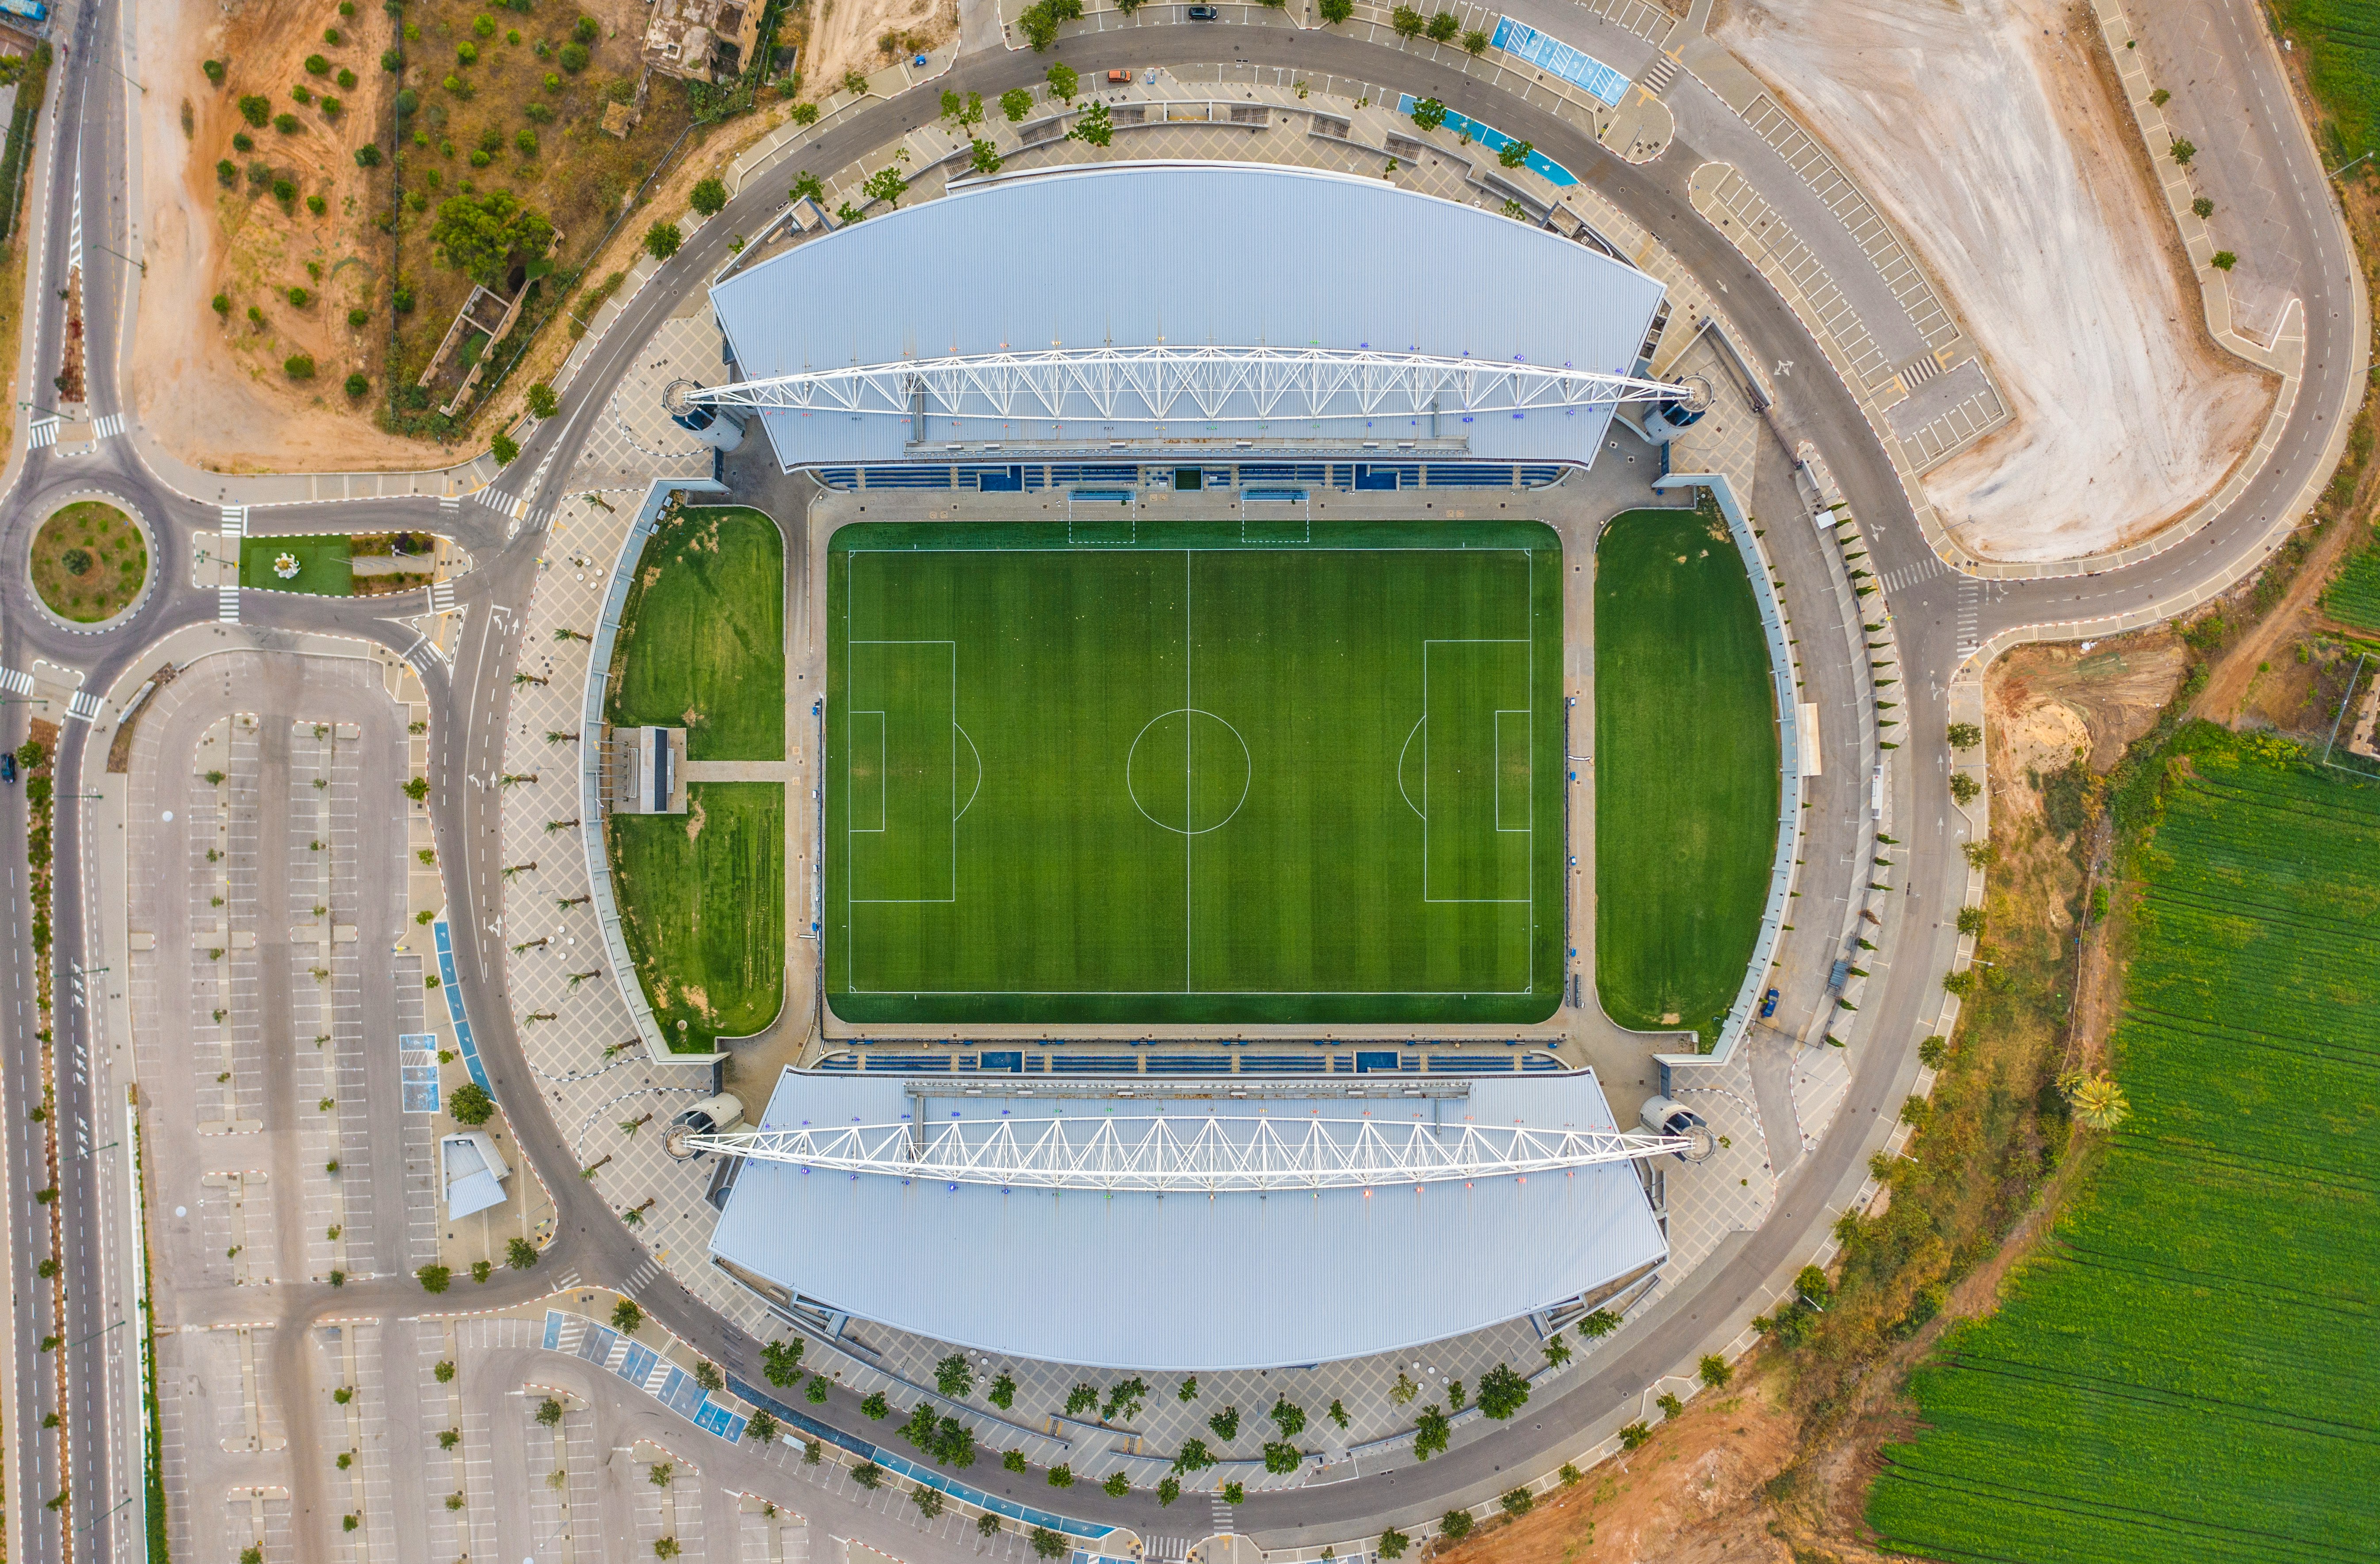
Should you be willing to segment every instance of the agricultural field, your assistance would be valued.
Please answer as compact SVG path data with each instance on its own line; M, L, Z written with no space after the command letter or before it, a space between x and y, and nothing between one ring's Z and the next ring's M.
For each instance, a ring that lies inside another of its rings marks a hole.
M2380 1449L2380 790L2310 767L2286 741L2199 726L2179 736L2161 822L2132 856L2134 948L2112 1051L2132 1109L2049 1244L2011 1283L1997 1314L1954 1330L1912 1380L1923 1433L1887 1450L1867 1514L1888 1548L1947 1559L2102 1564L2336 1560L2380 1557L2374 1449Z
M2352 553L2324 589L2321 600L2322 611L2332 620L2357 628L2380 634L2380 540L2372 541Z
M1538 522L1294 523L1275 541L1248 540L1239 524L1140 522L1086 530L1086 524L841 527L830 546L826 860L828 995L846 1020L1542 1021L1560 1002L1563 734L1560 539Z
M1595 605L1597 987L1606 1014L1628 1028L1695 1027L1708 1041L1741 987L1759 927L1777 839L1780 753L1767 651L1752 588L1723 519L1698 509L1625 512L1608 526L1597 550Z
M240 541L239 581L242 588L332 596L346 596L352 593L351 540L344 535L244 537ZM284 578L276 572L275 562L285 557L297 562L296 575Z
M769 1024L782 1007L784 991L784 786L779 782L690 782L686 815L611 815L605 826L626 942L649 1003L664 1035L677 1050L709 1051L717 1037L747 1036Z
M2380 132L2380 0L2275 0L2273 10L2285 35L2307 55L2306 81L2332 117L2322 136L2336 163L2376 145L2375 132Z
M737 507L687 508L649 538L625 606L607 692L607 718L614 723L685 726L690 761L784 759L783 540L773 521L759 511Z

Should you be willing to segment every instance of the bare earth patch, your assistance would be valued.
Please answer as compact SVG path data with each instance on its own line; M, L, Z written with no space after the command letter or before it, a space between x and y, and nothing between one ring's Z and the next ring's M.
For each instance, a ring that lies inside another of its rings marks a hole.
M2015 417L2002 431L1927 476L1925 489L1961 542L1989 557L2021 561L2078 557L2131 543L2180 516L2219 483L2260 428L2273 395L2267 377L2218 352L2205 333L2197 285L2181 268L2171 222L2149 181L2136 127L2104 81L2103 46L2085 9L2041 0L1970 0L1964 5L1911 5L1900 0L1731 0L1715 32L1819 131L1917 246L1985 352Z

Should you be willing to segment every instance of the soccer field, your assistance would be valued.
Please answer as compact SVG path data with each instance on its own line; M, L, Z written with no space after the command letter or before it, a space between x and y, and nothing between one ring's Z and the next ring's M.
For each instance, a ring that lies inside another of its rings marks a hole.
M1066 525L844 527L831 542L825 901L829 1000L847 1021L1536 1022L1553 1012L1563 986L1561 553L1554 532L1536 522L1294 523L1298 543L1248 545L1238 525L1142 522L1103 530L1127 542L1083 547Z

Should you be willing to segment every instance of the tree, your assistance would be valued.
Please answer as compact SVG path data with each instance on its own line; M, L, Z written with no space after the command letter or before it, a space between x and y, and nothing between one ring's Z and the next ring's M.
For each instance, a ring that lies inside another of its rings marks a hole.
M1947 741L1952 748L1963 750L1974 747L1981 741L1982 734L1979 726L1972 722L1961 721L1949 724L1946 732Z
M540 419L550 419L559 413L559 399L550 384L540 381L529 387L527 395L528 406L532 415Z
M1021 1450L1011 1449L1002 1453L1001 1462L1002 1469L1014 1473L1021 1473L1027 1470L1028 1463Z
M1263 1447L1263 1458L1266 1469L1270 1474L1284 1475L1295 1473L1303 1458L1294 1445L1281 1441L1267 1441Z
M1031 110L1033 102L1031 92L1020 87L1004 91L998 102L1004 116L1012 124L1021 122Z
M1441 1408L1434 1403L1425 1406L1416 1422L1415 1448L1416 1461L1426 1461L1433 1454L1443 1452L1447 1448L1451 1426L1450 1421Z
M1302 1409L1280 1398L1268 1415L1276 1425L1283 1440L1293 1439L1306 1427L1306 1417Z
M872 200L880 200L897 208L899 197L907 189L907 182L894 166L887 166L868 177L862 187L863 193Z
M664 1536L656 1540L652 1546L656 1558L664 1560L674 1559L679 1556L680 1546L674 1536Z
M1971 970L1948 973L1942 980L1942 988L1949 993L1963 998L1973 993L1977 986L1976 975Z
M1985 927L1985 915L1983 908L1978 905L1961 906L1957 915L1956 926L1961 934L1979 934ZM1929 1037L1928 1042L1939 1041Z
M535 1417L539 1424L549 1428L556 1426L563 1421L565 1410L559 1400L549 1396L540 1402Z
M1239 1421L1239 1415L1235 1406L1228 1406L1208 1419L1208 1426L1219 1439L1228 1442L1236 1437Z
M1071 1488L1076 1480L1069 1463L1060 1463L1048 1469L1047 1479L1049 1485L1062 1489Z
M1682 1414L1683 1403L1674 1393L1665 1392L1656 1400L1656 1404L1664 1413L1665 1420L1672 1420Z
M880 1421L890 1414L890 1400L880 1391L872 1391L862 1399L861 1407L863 1413L872 1420Z
M1432 42L1444 42L1451 41L1461 30L1461 19L1452 12L1439 12L1429 17L1426 29L1427 35Z
M466 1082L447 1096L448 1113L460 1123L469 1126L483 1125L492 1115L496 1105L488 1092L476 1082Z
M403 785L401 790L407 797L418 803L423 801L428 795L431 787L427 779L423 777L409 778Z
M1731 1380L1731 1369L1724 1359L1715 1354L1705 1354L1700 1360L1698 1366L1698 1376L1705 1385L1713 1388L1722 1388Z
M998 1515L989 1511L979 1514L976 1525L979 1538L988 1539L999 1534L1002 1524Z
M806 170L799 173L788 194L789 203L805 200L822 204L824 192L821 181L814 175Z
M1482 1376L1478 1385L1478 1406L1488 1417L1499 1420L1509 1419L1529 1400L1529 1386L1525 1378L1504 1364L1500 1363Z
M1425 98L1415 103L1411 116L1417 128L1425 132L1434 131L1444 123L1447 113L1445 105L1436 98Z
M1038 0L1020 14L1018 21L1036 53L1042 52L1055 42L1059 27L1065 21L1080 18L1083 13L1082 0Z
M507 466L519 455L519 446L507 433L500 432L492 438L490 450L499 467Z
M228 296L220 293L212 297L212 307L219 316L227 316L233 307Z
M1949 780L1949 789L1955 800L1962 806L1972 803L1983 791L1980 783L1971 774L1961 771L1953 773Z
M974 1374L964 1354L953 1353L939 1361L936 1366L936 1388L942 1395L955 1399L963 1399L972 1394L974 1388Z
M683 242L681 231L675 224L665 221L655 221L647 230L643 239L644 248L658 261L666 261L677 252Z
M852 1476L862 1487L872 1491L880 1485L883 1475L883 1468L872 1461L864 1461L853 1469Z
M575 42L563 46L557 53L558 61L564 71L574 74L583 71L590 59L589 51L582 44Z
M1468 54L1475 57L1482 55L1491 42L1490 35L1483 30L1472 30L1464 32L1462 38L1462 45Z
M1650 1438L1650 1427L1641 1420L1623 1426L1619 1432L1624 1449L1632 1451L1638 1449Z
M911 1490L910 1498L924 1519L931 1520L939 1516L945 1507L945 1497L940 1489L928 1485L920 1485Z
M2192 204L2192 213L2203 220L2211 217L2215 210L2215 204L2211 199L2202 196L2194 199Z
M945 91L941 95L941 116L951 121L955 128L963 130L981 123L984 117L983 101L980 92L970 92L963 99L956 91Z
M1508 1516L1517 1519L1528 1513L1534 1508L1534 1496L1525 1488L1517 1487L1500 1496L1499 1502L1500 1507Z
M1122 1498L1130 1492L1130 1484L1124 1473L1119 1471L1111 1474L1102 1484L1102 1491L1111 1497Z
M727 192L722 181L716 176L703 178L694 186L689 195L689 203L694 211L707 217L714 214L722 210L727 200Z
M552 224L543 213L519 201L509 192L499 188L479 196L456 195L439 204L431 236L447 266L462 272L482 285L498 286L516 260L540 256L552 241Z
M1071 1551L1071 1545L1064 1536L1048 1528L1036 1526L1029 1534L1032 1549L1038 1558L1047 1560L1054 1560Z
M2196 149L2189 139L2177 138L2169 145L2169 154L2178 165L2187 166L2194 157Z
M272 115L272 103L270 98L261 95L243 95L237 101L237 108L244 120L251 127L261 128L269 123Z
M1168 1507L1179 1498L1181 1492L1181 1485L1178 1479L1170 1474L1160 1480L1156 1491L1160 1507Z
M631 1299L621 1297L616 1303L610 1320L613 1328L624 1335L633 1335L640 1327L643 1321L642 1309Z
M1078 90L1079 79L1075 70L1062 63L1053 63L1047 73L1046 79L1053 95L1062 101L1071 104Z
M533 1269L539 1261L539 1250L528 1238L516 1236L509 1240L507 1249L507 1267L516 1270Z
M1003 159L999 155L993 142L978 138L971 140L969 164L976 173L988 176L998 173L1003 164Z
M418 1268L415 1274L418 1280L425 1291L433 1294L443 1293L451 1283L451 1268L442 1265L431 1264Z
M806 1343L804 1339L796 1337L789 1340L769 1342L762 1349L763 1376L771 1385L782 1388L793 1386L799 1378L799 1367Z
M370 381L364 373L359 370L350 372L344 382L346 394L352 399L360 400L370 391Z
M1441 1534L1447 1538L1458 1541L1468 1535L1473 1527L1473 1518L1467 1509L1450 1509L1440 1518L1439 1528Z
M1177 1452L1172 1470L1177 1474L1192 1473L1213 1466L1217 1461L1203 1439L1194 1437L1183 1442L1177 1449Z
M1500 165L1509 169L1516 169L1524 165L1529 156L1535 151L1533 143L1525 140L1511 140L1498 153Z
M314 377L316 370L315 362L310 355L297 354L285 359L285 371L291 380L310 380Z
M1230 1505L1236 1506L1245 1501L1245 1485L1237 1480L1224 1483L1220 1491L1224 1502Z
M1427 27L1427 19L1415 9L1408 6L1397 6L1392 12L1392 30L1400 38L1410 39L1419 36Z
M1410 1545L1410 1537L1392 1527L1382 1533L1376 1546L1376 1549L1381 1558L1391 1560L1401 1558Z
M2105 1132L2113 1130L2130 1115L2129 1104L2124 1093L2111 1076L2102 1073L2094 1075L2070 1073L2058 1080L2076 1121L2090 1129Z
M1111 144L1113 126L1108 107L1104 102L1094 99L1087 104L1068 134L1068 139L1104 148Z
M929 1450L932 1446L937 1418L931 1403L921 1400L914 1410L902 1430L903 1437L921 1452Z
M1558 1331L1550 1335L1542 1349L1548 1366L1560 1367L1571 1361L1572 1351L1561 1332Z
M2210 259L2209 264L2216 269L2227 273L2236 266L2238 259L2235 253L2227 249L2216 251Z

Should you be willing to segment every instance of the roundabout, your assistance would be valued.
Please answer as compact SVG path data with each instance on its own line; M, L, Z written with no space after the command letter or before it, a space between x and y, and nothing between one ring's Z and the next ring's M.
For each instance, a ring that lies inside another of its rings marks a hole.
M84 634L106 629L142 601L152 582L152 552L148 527L137 515L107 497L77 497L60 505L44 518L32 538L26 568L39 605L50 614Z

